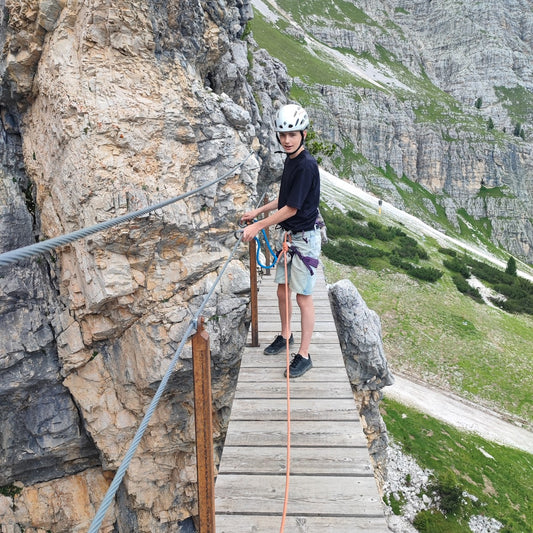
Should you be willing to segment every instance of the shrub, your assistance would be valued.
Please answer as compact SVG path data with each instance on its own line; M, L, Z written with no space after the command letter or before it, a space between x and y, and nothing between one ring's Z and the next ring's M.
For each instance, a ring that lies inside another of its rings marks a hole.
M490 283L513 283L514 277L504 272L496 267L472 259L468 259L468 263L471 267L471 271L473 275Z
M391 227L387 228L378 222L369 221L368 226L374 233L376 238L380 240L385 242L393 240L396 235L394 231L393 232Z
M457 256L457 252L456 251L452 249L440 247L438 251L442 254L443 254L447 255L451 257L455 257Z
M399 239L399 247L395 250L400 257L414 259L428 259L428 254L423 248L419 246L416 240L408 236L401 236Z
M439 504L442 511L446 514L456 513L460 509L462 501L462 495L463 491L462 487L458 485L456 476L449 470L441 475L435 482L430 485L430 489L434 491L438 496L440 500Z
M516 276L517 274L517 267L515 258L511 255L508 260L506 270L505 269L506 274L508 274L512 276Z
M337 262L352 266L358 265L368 267L370 264L369 259L371 258L383 256L387 254L382 250L371 247L370 246L358 245L347 240L343 240L338 243L331 243L329 242L323 245L322 250L327 257Z
M344 214L337 210L331 211L327 209L323 209L321 212L327 227L328 236L333 239L343 237L361 237L370 240L374 239L375 235L372 229L365 224L362 224L355 221L357 215L353 216L352 215L357 212L352 211L347 215Z
M516 278L514 282L516 284L518 284L525 293L530 296L533 296L533 283L530 281L524 278Z
M389 261L392 266L405 270L409 269L411 267L411 263L402 260L402 258L396 253L392 253L389 257Z
M399 228L397 227L389 226L389 228L387 228L393 232L394 232L395 236L399 237L403 237L407 236L405 232Z
M508 284L501 283L497 283L493 285L494 290L505 296L509 299L515 299L519 300L527 297L528 295L518 283Z
M452 259L443 261L443 265L450 270L457 273L461 274L464 278L468 278L470 275L470 271L467 265L459 258L453 257Z
M392 493L389 495L384 495L383 500L385 504L389 506L394 514L398 516L402 515L402 507L405 502L405 498L402 494L398 500Z
M349 210L347 214L350 217L355 220L365 220L365 216L360 213L354 210Z
M457 289L462 293L472 298L479 303L483 303L483 299L477 288L471 286L463 276L459 274L455 274L451 277Z
M418 512L413 521L413 525L420 533L460 533L464 531L463 529L459 529L457 525L449 522L441 512L430 510L422 510Z
M22 488L19 487L14 485L6 485L0 487L0 494L7 497L14 498L14 497L22 492Z
M526 297L519 299L510 299L503 301L496 299L490 299L494 304L504 310L511 313L523 313L533 315L533 297Z
M418 267L411 265L407 270L407 274L418 279L426 281L434 282L441 278L443 274L443 272L439 270L432 267Z

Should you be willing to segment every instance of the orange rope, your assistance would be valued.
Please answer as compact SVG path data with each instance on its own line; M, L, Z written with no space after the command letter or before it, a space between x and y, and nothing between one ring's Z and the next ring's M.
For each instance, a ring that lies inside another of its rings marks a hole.
M290 399L290 350L289 345L290 335L287 335L286 344L286 376L287 398L287 447L286 476L285 493L282 520L281 522L280 533L283 533L284 529L287 510L289 490L290 472L290 457L291 435ZM290 325L289 308L289 292L288 279L287 254L289 247L287 240L287 232L285 236L282 249L282 254L284 257L285 283L285 310L286 324Z

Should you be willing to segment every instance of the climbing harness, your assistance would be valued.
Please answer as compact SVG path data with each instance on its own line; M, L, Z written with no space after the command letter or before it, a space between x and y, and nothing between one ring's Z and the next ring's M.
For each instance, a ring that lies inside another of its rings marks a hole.
M299 249L295 245L291 245L287 251L291 256L297 255L309 271L311 275L314 275L314 270L312 270L317 268L319 264L319 259L308 256L303 256Z

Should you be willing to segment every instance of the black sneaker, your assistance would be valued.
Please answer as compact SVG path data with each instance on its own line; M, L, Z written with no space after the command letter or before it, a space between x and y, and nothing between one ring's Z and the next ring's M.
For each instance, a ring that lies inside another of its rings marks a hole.
M264 355L273 355L277 354L286 348L286 339L282 335L278 335L275 339L264 351ZM294 341L292 333L289 339L289 345L292 345Z
M294 357L289 367L289 377L292 378L300 377L313 367L312 362L310 354L307 358L303 357L300 353L294 355ZM285 371L284 375L287 376L287 371Z

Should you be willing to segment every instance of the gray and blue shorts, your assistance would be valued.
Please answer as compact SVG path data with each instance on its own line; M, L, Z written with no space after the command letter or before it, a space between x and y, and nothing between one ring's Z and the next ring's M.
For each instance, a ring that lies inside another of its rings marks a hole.
M306 295L311 295L315 284L317 275L316 271L319 264L319 258L321 251L321 236L320 229L315 229L308 231L298 232L294 234L291 232L280 231L276 244L276 249L281 251L285 234L288 234L287 238L289 247L289 251L287 254L287 272L288 282L290 289L299 294ZM280 254L276 267L275 278L276 283L281 284L285 284L285 266L284 255Z

